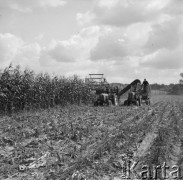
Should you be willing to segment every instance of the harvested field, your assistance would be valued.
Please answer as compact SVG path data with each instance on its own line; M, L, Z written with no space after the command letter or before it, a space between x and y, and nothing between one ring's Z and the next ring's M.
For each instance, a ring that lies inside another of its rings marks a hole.
M141 179L142 175L146 179L150 179L153 177L157 179L161 179L165 178L165 173L167 179L172 179L178 175L177 170L178 166L183 177L183 162L182 158L183 148L183 96L178 96L158 95L153 97L151 106L134 107L136 106L126 107L122 106L112 107L73 106L62 108L59 107L51 109L34 112L21 113L2 117L0 119L0 179L3 180L34 180L60 180L73 179L77 180L81 179L92 180L96 179L105 180L118 180L127 178L136 179ZM166 174L162 169L165 164L170 167L166 169ZM128 167L133 167L131 172Z

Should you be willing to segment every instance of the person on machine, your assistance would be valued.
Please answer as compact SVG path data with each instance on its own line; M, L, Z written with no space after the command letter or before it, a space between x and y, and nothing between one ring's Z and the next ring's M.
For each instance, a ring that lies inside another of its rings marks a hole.
M148 94L149 90L148 87L149 89L149 83L145 78L142 84L143 88L142 86L143 94Z
M149 85L149 82L145 79L144 78L143 85L145 86Z

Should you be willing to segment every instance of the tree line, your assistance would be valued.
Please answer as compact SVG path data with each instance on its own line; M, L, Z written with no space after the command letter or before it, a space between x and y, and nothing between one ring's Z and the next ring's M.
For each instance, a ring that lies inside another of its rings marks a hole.
M172 84L174 83L172 83L168 85L160 84L162 85L155 83L157 84L151 84L151 89L156 90L165 91L169 94L176 95L182 95L183 93L183 73L180 73L181 78L178 83Z

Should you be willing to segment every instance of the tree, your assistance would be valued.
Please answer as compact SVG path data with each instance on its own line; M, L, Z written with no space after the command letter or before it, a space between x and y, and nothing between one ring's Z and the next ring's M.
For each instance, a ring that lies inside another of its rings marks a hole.
M183 85L183 73L180 73L180 75L182 79L179 80L179 83Z

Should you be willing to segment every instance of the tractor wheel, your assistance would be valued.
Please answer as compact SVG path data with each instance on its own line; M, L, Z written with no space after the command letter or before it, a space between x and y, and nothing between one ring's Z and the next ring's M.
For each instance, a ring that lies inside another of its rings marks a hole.
M127 104L129 107L132 103L133 105L132 101L131 101L126 102L129 104Z
M140 106L138 99L137 101L136 99L135 104L136 106Z
M146 104L149 105L150 105L150 100L148 100L150 99L146 100Z
M112 106L113 105L111 100L108 100L108 106Z
M95 101L94 104L94 106L98 106L98 101Z
M124 102L124 106L128 106L128 100L125 100Z
M104 102L101 102L100 100L99 104L100 106L104 106Z
M141 99L138 100L139 106L141 106Z

